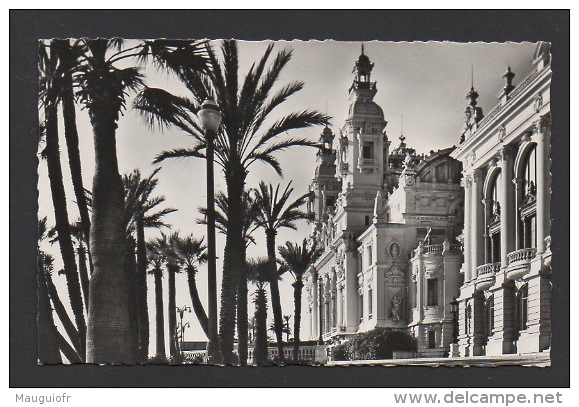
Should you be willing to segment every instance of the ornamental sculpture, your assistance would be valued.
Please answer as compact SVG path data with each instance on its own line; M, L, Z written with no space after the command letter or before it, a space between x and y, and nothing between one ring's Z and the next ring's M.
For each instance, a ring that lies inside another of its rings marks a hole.
M398 294L393 297L392 302L392 307L391 311L392 319L395 323L399 321L401 317L400 313L401 309L401 305L402 301L401 297Z

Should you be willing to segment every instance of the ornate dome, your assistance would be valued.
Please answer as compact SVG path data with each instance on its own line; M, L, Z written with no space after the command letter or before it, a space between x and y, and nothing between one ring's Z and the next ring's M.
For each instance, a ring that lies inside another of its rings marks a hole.
M384 113L382 109L378 104L371 100L366 100L356 99L350 106L348 114L348 119L354 118L354 116L358 117L371 118L378 118L384 121Z

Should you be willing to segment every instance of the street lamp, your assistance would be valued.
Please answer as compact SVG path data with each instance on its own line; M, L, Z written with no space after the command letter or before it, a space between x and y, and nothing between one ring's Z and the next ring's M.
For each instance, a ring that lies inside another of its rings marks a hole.
M201 127L205 133L206 145L207 191L207 207L208 277L208 338L207 351L208 363L217 364L221 363L220 351L217 340L218 335L217 326L217 297L216 264L215 224L214 159L214 141L221 123L222 115L216 102L210 98L204 101L198 114L201 123Z
M182 345L184 341L184 332L186 328L190 326L189 323L183 324L184 313L187 312L191 313L191 308L186 305L180 308L178 307L175 307L179 315L180 321L176 328L177 341L179 347L179 351L182 351Z
M456 298L457 297L453 297L453 300L449 303L450 307L450 313L452 314L453 322L453 330L452 343L456 344L457 342L458 344L458 319L459 307L459 303Z

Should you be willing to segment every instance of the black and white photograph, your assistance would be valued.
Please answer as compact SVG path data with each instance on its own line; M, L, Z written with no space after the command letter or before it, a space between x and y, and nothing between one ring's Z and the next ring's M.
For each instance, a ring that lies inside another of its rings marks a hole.
M549 43L352 42L137 39L43 39L39 43L39 192L38 313L40 363L285 365L290 364L327 365L387 364L464 365L500 364L549 366L551 341L550 160L551 121L550 94L552 52Z
M570 223L573 185L569 108L569 12L558 10L21 10L10 13L10 207L9 356L11 403L155 405L210 399L216 404L248 400L282 406L340 401L347 405L381 397L385 404L495 404L504 406L571 402L570 393L556 390L570 386L573 284L570 248L576 238ZM296 394L248 392L251 387L315 388L329 392ZM228 400L226 392L191 393L190 389L235 388L246 392ZM354 387L341 400L333 391ZM356 393L366 386L381 393Z

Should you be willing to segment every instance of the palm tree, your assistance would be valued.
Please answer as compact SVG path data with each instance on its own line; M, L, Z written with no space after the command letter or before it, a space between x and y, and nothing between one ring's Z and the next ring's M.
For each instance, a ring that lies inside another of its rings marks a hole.
M255 198L257 205L256 222L258 226L264 229L266 236L266 244L269 262L272 270L277 270L276 245L276 236L278 231L282 228L296 229L295 222L302 219L308 219L308 214L299 209L307 201L309 194L305 194L290 203L290 197L293 191L291 181L281 193L279 183L275 189L271 184L267 185L262 181L255 193ZM270 282L271 297L275 328L276 337L281 363L284 359L283 354L283 315L281 306L281 302L277 277Z
M247 265L247 270L248 280L257 286L254 294L255 314L255 328L254 347L253 360L255 365L263 365L268 364L268 346L267 323L267 296L266 287L273 279L269 260L265 258L261 258L253 260L248 260Z
M153 228L158 229L170 226L163 222L163 218L177 209L170 208L158 209L158 206L165 202L165 196L152 196L154 191L158 184L157 173L161 170L160 166L146 178L142 178L140 171L137 169L127 175L122 176L125 190L125 223L128 236L135 236L136 242L136 268L132 288L136 294L134 298L136 315L137 361L143 363L147 362L149 343L149 323L148 314L146 273L147 275L147 254L145 236L145 228Z
M322 252L317 246L315 239L312 244L308 246L308 242L305 238L300 246L289 241L283 246L278 247L278 251L281 258L282 266L288 269L293 275L295 280L292 285L294 288L294 332L293 355L293 360L297 363L299 359L298 356L300 341L301 308L302 298L302 292L304 285L303 278L308 269L316 262Z
M177 231L168 236L162 234L161 240L159 238L160 247L164 255L168 278L168 305L167 309L170 339L169 343L170 347L170 355L173 359L178 356L177 333L176 310L176 289L175 278L176 274L181 272L180 263L181 260L175 251L175 244L180 238Z
M38 359L40 364L59 364L63 362L60 354L58 332L54 322L53 314L45 278L45 267L47 267L46 254L40 250L40 244L46 237L46 233L47 229L46 224L47 220L46 217L38 220L38 236L39 244L37 254L38 314Z
M253 65L243 80L239 79L239 54L236 40L226 40L221 43L222 63L208 44L206 48L209 61L209 72L204 72L173 52L162 55L167 64L184 84L189 93L189 97L176 96L162 89L147 88L140 93L134 105L143 115L151 126L170 127L179 129L194 138L195 142L191 148L180 148L160 153L154 161L159 162L169 158L197 157L205 158L204 151L206 144L203 133L196 119L196 115L202 102L209 97L214 98L222 110L223 118L221 128L217 136L215 148L216 161L222 167L226 181L228 206L231 213L241 213L246 178L252 164L258 161L268 164L281 176L282 170L275 154L295 146L315 146L314 142L301 138L279 138L289 131L328 123L328 116L312 110L291 113L272 121L277 107L303 88L304 84L300 81L291 82L274 93L273 88L283 69L291 59L292 51L288 49L279 52L269 67L267 65L273 50L273 45L268 46L262 58ZM236 299L239 264L244 264L243 218L233 217L228 220L224 256L219 335L224 364L233 364L233 349L236 315Z
M131 66L120 68L116 66L119 61L135 56L140 47L125 48L123 41L118 39L101 39L82 39L83 51L75 78L80 89L77 93L81 102L88 111L93 130L95 153L95 168L92 190L92 215L90 233L90 251L92 256L94 271L90 281L87 341L87 363L112 363L119 364L131 362L131 346L127 283L123 272L126 246L124 243L126 238L123 222L124 210L124 201L122 179L119 172L116 145L116 132L119 115L125 109L127 93L137 90L142 84L141 75L136 67Z
M178 235L172 241L173 250L185 267L188 279L189 290L192 302L192 306L196 316L205 334L209 337L208 326L208 318L202 303L200 299L196 283L196 275L199 265L205 263L207 259L206 247L203 243L203 239L197 239L191 235L181 239Z
M247 364L248 350L248 299L247 272L245 267L246 261L246 251L250 244L255 243L253 236L252 236L257 227L255 221L256 203L249 192L244 191L242 201L242 211L234 215L243 218L243 240L245 244L242 251L243 263L239 265L237 271L238 275L237 296L237 322L238 350L239 364L243 366ZM228 201L227 197L223 192L219 192L216 196L215 201L218 209L215 211L216 227L223 234L227 235L228 213ZM199 210L202 215L207 215L207 208L200 208ZM201 219L197 223L206 224L205 219Z
M40 104L44 114L44 124L41 129L44 129L46 145L41 155L47 160L48 173L55 217L55 227L57 231L60 251L63 261L71 307L74 314L80 340L80 347L79 354L84 360L87 330L84 315L84 309L74 250L72 241L60 156L58 128L58 105L61 96L60 92L63 86L63 67L60 59L55 51L52 40L49 46L43 43L39 43Z
M155 238L146 243L147 255L148 262L151 268L148 272L154 276L155 290L156 327L156 357L163 359L166 357L165 349L164 328L164 317L163 294L163 272L162 267L165 260L165 256L162 248L164 244L161 238Z
M80 41L76 40L72 41L68 39L55 39L50 42L52 48L59 59L62 70L60 93L64 122L65 138L67 149L68 158L74 192L81 220L79 224L82 228L85 242L88 244L90 236L90 217L87 202L85 198L85 190L82 177L82 168L79 147L79 137L76 122L76 115L74 99L74 85L73 76L77 71L79 64L79 58L82 56L83 48ZM90 260L90 251L88 254Z
M88 309L89 283L89 274L87 266L87 261L86 236L82 220L78 220L70 226L72 236L77 244L76 250L78 262L79 274L85 309Z

